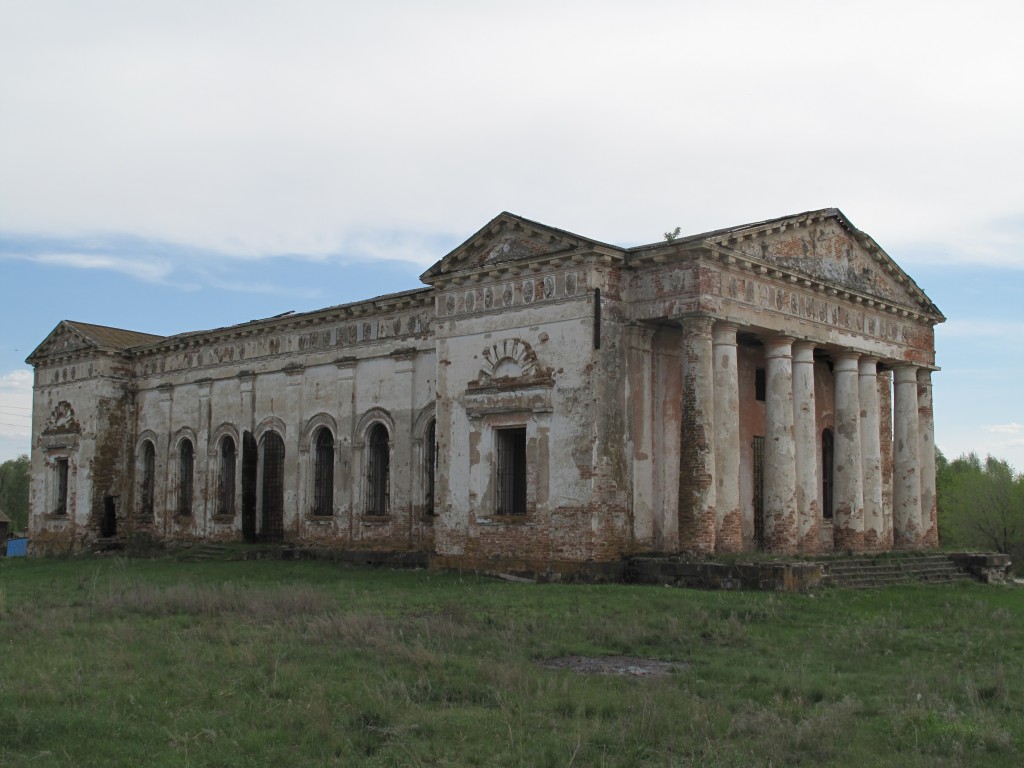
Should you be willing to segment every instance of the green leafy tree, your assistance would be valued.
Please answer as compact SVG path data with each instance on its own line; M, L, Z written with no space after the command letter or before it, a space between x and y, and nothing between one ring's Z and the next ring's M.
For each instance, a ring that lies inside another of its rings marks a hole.
M1018 564L1024 561L1024 475L1017 475L1006 461L989 456L983 461L973 452L950 462L938 451L936 460L940 534L943 544L949 546L994 550L1011 555Z
M20 530L28 526L30 460L28 456L23 454L15 459L9 460L0 464L0 508L11 518L13 530Z

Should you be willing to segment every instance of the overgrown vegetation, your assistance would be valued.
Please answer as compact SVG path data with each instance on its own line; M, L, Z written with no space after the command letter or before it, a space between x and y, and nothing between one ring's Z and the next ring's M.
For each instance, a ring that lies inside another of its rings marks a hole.
M937 497L939 509L940 538L944 546L993 550L1011 555L1019 571L1019 565L1024 559L1024 475L1016 474L1007 462L989 456L983 461L974 452L950 461L937 451Z
M12 521L12 530L18 531L28 527L30 461L28 456L24 454L13 459L0 463L0 508Z
M1024 762L1024 591L1009 586L904 587L865 592L829 590L813 595L706 592L649 587L531 585L449 574L354 569L321 562L183 562L107 559L0 561L0 766L242 766L285 765L450 766L781 766L786 765L1017 766ZM674 671L664 676L589 675L541 664L560 657L616 655L674 662Z

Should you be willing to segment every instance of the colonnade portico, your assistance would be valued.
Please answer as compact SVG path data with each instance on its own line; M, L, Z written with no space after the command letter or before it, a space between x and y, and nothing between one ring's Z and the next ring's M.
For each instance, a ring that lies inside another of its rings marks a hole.
M930 370L898 361L885 360L861 350L839 348L698 315L682 319L682 407L678 515L680 548L706 552L735 552L758 544L742 532L744 515L760 514L761 545L771 552L867 551L936 546L934 438ZM740 391L740 337L755 338L763 348L764 393L762 442L760 511L741 501L741 445L743 401L755 397L753 392ZM834 454L831 467L822 467L822 439L830 430ZM832 509L824 509L822 495L827 471L833 494ZM823 392L816 382L815 361L819 376L827 375L823 366L828 361L832 380ZM831 516L831 543L823 530ZM893 488L891 505L887 504L886 487ZM893 436L881 434L892 423ZM892 445L891 468L886 457ZM893 412L882 414L892 403Z

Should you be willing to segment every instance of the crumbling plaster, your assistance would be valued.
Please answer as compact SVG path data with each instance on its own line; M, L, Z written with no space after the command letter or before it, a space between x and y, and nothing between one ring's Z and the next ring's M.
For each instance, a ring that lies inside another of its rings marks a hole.
M441 564L547 564L613 560L637 552L821 551L934 545L934 466L921 459L933 450L930 373L935 363L933 326L944 319L911 279L870 239L832 209L631 249L611 246L503 213L423 274L429 287L343 306L166 338L63 322L29 359L36 367L31 531L42 547L74 549L98 538L108 499L115 499L118 537L140 532L173 541L231 540L269 534L253 507L266 508L262 441L275 434L284 442L279 535L286 541L317 547L430 553ZM497 514L498 430L524 431L525 514ZM388 431L388 510L369 509L370 433L378 424ZM329 514L314 513L316 438L325 428L333 440L333 506ZM823 514L822 431L833 430L837 440L835 516ZM142 450L148 441L155 447L154 512L140 516ZM219 510L222 439L235 445L233 509ZM52 515L54 461L69 458L69 513ZM764 510L756 510L754 438L765 438ZM188 443L195 449L191 507L181 501L180 465ZM78 429L56 439L55 409L62 402L75 412ZM436 451L431 504L428 431L433 422ZM766 371L766 400L755 397L757 370Z

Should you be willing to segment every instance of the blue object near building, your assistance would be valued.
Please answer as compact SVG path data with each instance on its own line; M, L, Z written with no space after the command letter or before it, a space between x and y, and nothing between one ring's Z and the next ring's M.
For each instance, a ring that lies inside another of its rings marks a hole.
M8 539L6 553L8 557L25 557L27 553L28 538Z

